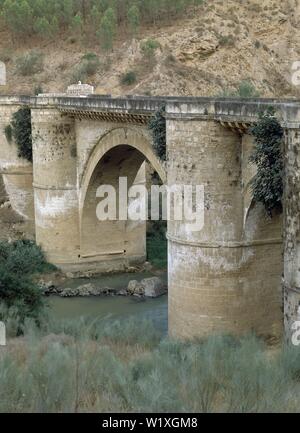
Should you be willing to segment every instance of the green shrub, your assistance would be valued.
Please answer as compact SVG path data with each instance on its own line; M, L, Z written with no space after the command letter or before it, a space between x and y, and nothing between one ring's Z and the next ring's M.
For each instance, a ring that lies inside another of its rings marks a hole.
M155 114L153 118L150 121L148 126L152 134L153 140L153 144L157 154L162 160L166 160L166 129L165 108L164 104Z
M79 64L75 69L71 77L71 84L76 83L79 81L84 82L88 79L87 78L95 74L96 74L97 70L99 69L100 63L99 59L97 55L93 53L86 53L82 58Z
M11 243L5 242L0 242L0 264L5 264L7 270L17 275L31 275L35 273L40 273L49 271L54 269L53 265L48 264L42 251L33 241L27 240L20 240Z
M81 62L87 76L91 76L95 74L97 71L100 65L100 62L98 56L94 53L86 53L82 58Z
M152 230L147 233L147 260L154 265L157 269L166 269L168 262L168 253L167 255L168 248L166 234L167 229L165 223L161 221L157 221L152 223Z
M14 138L18 148L18 156L27 159L28 161L32 161L32 138L31 115L31 111L29 107L25 107L20 109L14 113L11 125L12 129L12 134Z
M44 305L41 291L37 285L33 281L33 275L39 273L54 270L55 268L47 263L41 250L33 241L17 241L12 243L4 242L0 242L0 303L2 303L8 308L12 307L16 309L20 324L24 323L25 319L29 317L38 319ZM2 315L4 314L2 309Z
M43 89L41 85L37 85L34 89L34 95L36 96L43 93Z
M143 53L146 58L151 60L154 57L155 53L155 52L160 46L159 42L153 39L149 39L141 43L141 49Z
M273 209L281 209L282 205L283 187L283 172L284 166L282 150L283 137L284 133L282 127L277 119L273 108L269 108L266 112L260 114L258 122L250 129L250 133L255 137L255 148L250 158L250 162L256 164L257 168L257 173L252 181L253 199L263 204L268 214L271 215Z
M86 53L86 54L82 56L82 61L91 61L98 60L98 58L97 54L96 54L92 52L90 52Z
M32 51L18 58L16 63L17 71L20 74L24 76L29 76L43 71L43 54L38 51Z
M235 42L234 37L231 35L227 36L221 36L219 39L219 44L222 46L230 46L228 47L234 46Z
M21 276L6 269L5 264L0 263L0 302L2 302L8 307L13 307L17 309L21 324L28 317L38 318L43 306L43 299L41 290L35 285L30 277L26 275Z
M108 320L88 325L80 321L71 321L68 326L53 321L46 334L31 321L27 321L24 327L26 340L16 343L0 357L0 412L94 412L98 413L121 412L175 413L180 412L198 413L207 412L300 412L299 381L295 371L299 370L299 348L278 348L278 353L271 356L262 342L252 336L237 339L227 336L216 336L201 341L183 342L169 339L153 338L150 324L133 322L116 324ZM10 317L12 330L17 316L12 310ZM148 346L145 341L153 341Z
M251 82L247 80L242 80L238 87L237 93L237 97L238 96L242 98L258 98L260 95L258 91L257 91L255 87Z
M136 83L137 79L136 74L134 71L129 71L121 75L120 81L121 85L130 86Z
M261 45L260 41L256 40L254 45L256 49L258 49L262 46Z
M224 97L247 98L257 98L261 95L259 93L253 84L248 80L242 80L238 85L236 90L230 89L225 89L217 96Z

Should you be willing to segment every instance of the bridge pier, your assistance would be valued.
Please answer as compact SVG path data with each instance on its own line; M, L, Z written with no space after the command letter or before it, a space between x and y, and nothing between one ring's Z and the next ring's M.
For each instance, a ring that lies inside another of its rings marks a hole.
M36 242L44 249L49 261L61 267L78 262L78 257L80 253L79 232L79 208L77 186L76 155L76 139L74 125L74 119L63 116L58 110L49 108L39 109L32 108L33 140L33 183L35 206Z
M21 107L14 100L10 101L8 97L0 107L0 175L1 177L0 204L9 199L12 208L18 216L29 222L30 227L30 231L34 231L34 203L32 187L32 181L33 177L32 168L32 164L27 160L18 157L18 150L13 138L9 141L5 134L5 128L11 123L13 114Z
M197 112L198 108L192 104L170 104L167 111L168 151L169 160L168 173L168 184L186 184L203 185L205 193L205 210L204 229L193 232L188 228L189 221L177 222L171 221L168 228L169 250L169 329L172 336L182 338L202 337L213 334L228 333L240 334L252 331L267 337L279 337L282 331L281 292L281 254L282 242L279 235L274 239L274 231L281 228L278 221L264 221L264 212L255 206L245 221L245 205L249 206L245 197L242 179L248 177L249 171L247 162L243 161L243 153L249 153L249 138L243 141L240 131L226 128L203 112Z
M285 334L289 341L293 332L292 326L296 321L300 322L300 170L300 133L299 122L288 127L285 136L285 183L284 206L284 302L284 312Z

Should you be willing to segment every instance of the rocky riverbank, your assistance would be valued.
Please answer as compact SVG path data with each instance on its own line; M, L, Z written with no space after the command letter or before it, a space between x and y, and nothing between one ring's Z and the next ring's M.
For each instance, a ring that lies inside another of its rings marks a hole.
M105 286L101 287L100 283L88 283L80 285L76 287L63 287L54 283L51 281L46 282L42 280L38 283L45 296L56 295L65 298L99 296L133 296L137 298L156 298L167 293L167 285L163 282L161 278L155 276L150 278L145 278L140 281L136 280L131 280L126 287L119 289Z

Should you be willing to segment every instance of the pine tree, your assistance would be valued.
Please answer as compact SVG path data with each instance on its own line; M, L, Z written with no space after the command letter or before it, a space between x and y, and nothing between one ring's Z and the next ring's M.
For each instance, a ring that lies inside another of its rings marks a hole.
M52 28L50 24L46 18L44 17L37 19L34 25L34 31L38 34L43 38L49 38L52 34Z
M90 12L89 19L91 30L92 33L96 33L100 27L101 19L102 14L101 13L97 7L95 4Z
M115 36L116 32L116 17L114 9L110 8L108 9L107 9L101 20L100 27L100 31L99 29L98 35L100 38L102 47L107 50L108 50L112 49L113 45L113 40Z
M51 31L52 35L58 34L57 33L59 30L59 23L58 18L54 15L52 19L51 20L51 24L50 22L51 27Z
M32 33L33 27L33 12L26 0L16 1L18 0L6 0L3 6L3 16L6 22L9 27L14 33L23 35L28 36Z
M140 24L140 12L138 6L135 4L128 9L127 16L131 32L135 36L138 32Z
M186 8L192 5L197 6L204 0L0 0L0 14L13 34L28 36L36 32L44 37L51 37L60 27L64 30L81 28L81 32L91 37L95 34L100 37L102 46L107 49L111 49L118 25L129 29L132 35L137 34L141 23L148 23L155 24L166 19L172 20L176 16L183 13ZM80 24L78 16L81 20L83 25Z
M73 18L71 22L71 27L73 34L79 37L80 38L82 34L83 30L83 20L80 14L78 12Z
M64 24L64 25L68 26L71 25L72 19L74 14L73 5L73 0L65 0L62 2L58 0L57 3L60 4L61 8L61 17Z

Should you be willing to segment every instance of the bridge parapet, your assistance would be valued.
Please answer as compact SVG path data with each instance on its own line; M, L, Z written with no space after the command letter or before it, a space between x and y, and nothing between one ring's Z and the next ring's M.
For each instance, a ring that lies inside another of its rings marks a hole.
M147 117L153 115L162 105L166 105L166 115L167 119L185 118L187 120L196 120L207 119L223 122L245 124L253 123L257 120L259 112L266 110L270 106L274 107L278 113L280 119L285 127L289 128L300 124L300 101L296 100L264 99L253 99L197 97L155 97L129 96L120 98L107 95L92 95L84 97L58 95L54 96L41 95L36 97L26 96L0 96L0 105L26 105L32 108L41 109L42 107L55 108L67 114L76 115L92 115L92 113L107 113L107 115L119 114L122 115L138 115Z

